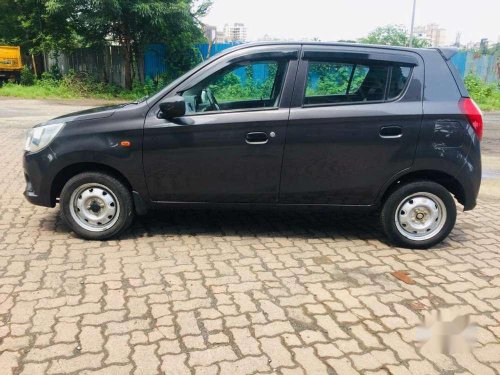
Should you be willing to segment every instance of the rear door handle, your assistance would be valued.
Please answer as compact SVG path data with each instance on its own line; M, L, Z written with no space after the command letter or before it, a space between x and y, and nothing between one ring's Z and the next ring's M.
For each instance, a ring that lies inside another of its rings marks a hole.
M267 143L269 139L267 134L264 132L251 132L246 134L245 140L247 144L258 145L262 145Z
M403 133L402 128L399 126L384 126L386 127L381 127L379 133L380 137L385 138L398 138L402 137Z

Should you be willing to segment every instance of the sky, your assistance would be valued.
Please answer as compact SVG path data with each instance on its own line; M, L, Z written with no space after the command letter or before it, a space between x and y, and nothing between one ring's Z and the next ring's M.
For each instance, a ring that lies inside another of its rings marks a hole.
M217 26L221 31L225 23L241 22L247 24L249 40L258 40L267 34L275 38L288 39L307 39L318 38L323 41L352 40L365 36L379 25L396 24L410 27L413 0L214 0L210 13L202 20L206 23ZM485 37L493 43L500 42L500 0L417 0L415 26L436 23L447 30L447 40L451 45L455 40L456 33L461 32L461 43L476 42Z

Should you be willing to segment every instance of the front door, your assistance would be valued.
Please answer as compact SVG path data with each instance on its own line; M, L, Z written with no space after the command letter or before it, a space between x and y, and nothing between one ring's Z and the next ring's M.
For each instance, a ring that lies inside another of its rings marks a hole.
M399 54L368 48L351 50L345 47L309 47L304 50L297 77L297 85L290 115L284 157L280 197L281 203L305 203L343 205L372 205L385 183L396 175L412 166L422 120L422 98L423 64L419 56L410 52Z
M153 201L171 202L270 203L277 201L284 144L289 113L290 95L297 67L297 61L284 56L266 58L266 54L258 53L258 59L240 59L233 63L224 60L219 63L220 69L209 68L215 71L208 75L202 72L182 86L182 90L174 93L183 96L186 103L186 115L173 122L157 118L158 107L153 107L146 119L144 135L144 168L150 196Z

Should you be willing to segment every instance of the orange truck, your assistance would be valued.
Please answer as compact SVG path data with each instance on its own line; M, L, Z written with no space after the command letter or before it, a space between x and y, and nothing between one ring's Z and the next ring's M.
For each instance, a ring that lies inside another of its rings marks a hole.
M19 82L20 78L20 74L22 69L21 51L19 46L0 46L0 81L14 81Z

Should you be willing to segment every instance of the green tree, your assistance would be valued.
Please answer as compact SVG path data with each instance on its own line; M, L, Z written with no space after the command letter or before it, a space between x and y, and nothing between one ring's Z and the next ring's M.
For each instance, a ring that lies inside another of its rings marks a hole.
M402 26L396 25L386 25L388 26L379 27L370 33L369 33L367 37L359 39L361 43L372 44L384 45L401 46L409 46L409 34L406 28ZM414 37L413 42L413 46L418 48L429 47L430 45L429 41L418 37Z
M181 69L189 64L189 50L193 43L200 40L202 36L197 19L207 13L212 0L129 0L125 1L111 0L71 0L74 5L74 13L79 33L90 46L101 45L112 41L124 47L125 88L131 89L133 77L133 63L138 60L145 45L152 42L165 42L168 46L170 55L174 61L171 65Z
M78 37L75 32L74 25L71 21L71 15L72 9L67 2L60 0L0 0L0 43L15 45L20 45L23 49L23 51L35 54L42 52L67 50L74 48L78 41Z
M168 45L169 67L170 79L191 67L194 59L193 44L203 40L203 34L200 29L199 18L207 13L213 0L0 0L0 43L16 45L21 45L25 53L32 53L70 51L78 47L101 47L110 43L115 43L124 47L124 55L125 85L127 89L132 89L133 67L141 59L144 46L149 43L164 43Z
M500 43L495 43L497 44L493 44L488 50L488 54L494 55L496 56L500 56Z
M18 8L15 3L11 0L0 0L0 44L12 44L19 45L21 40L20 36L24 33L23 32L20 22L18 22Z

